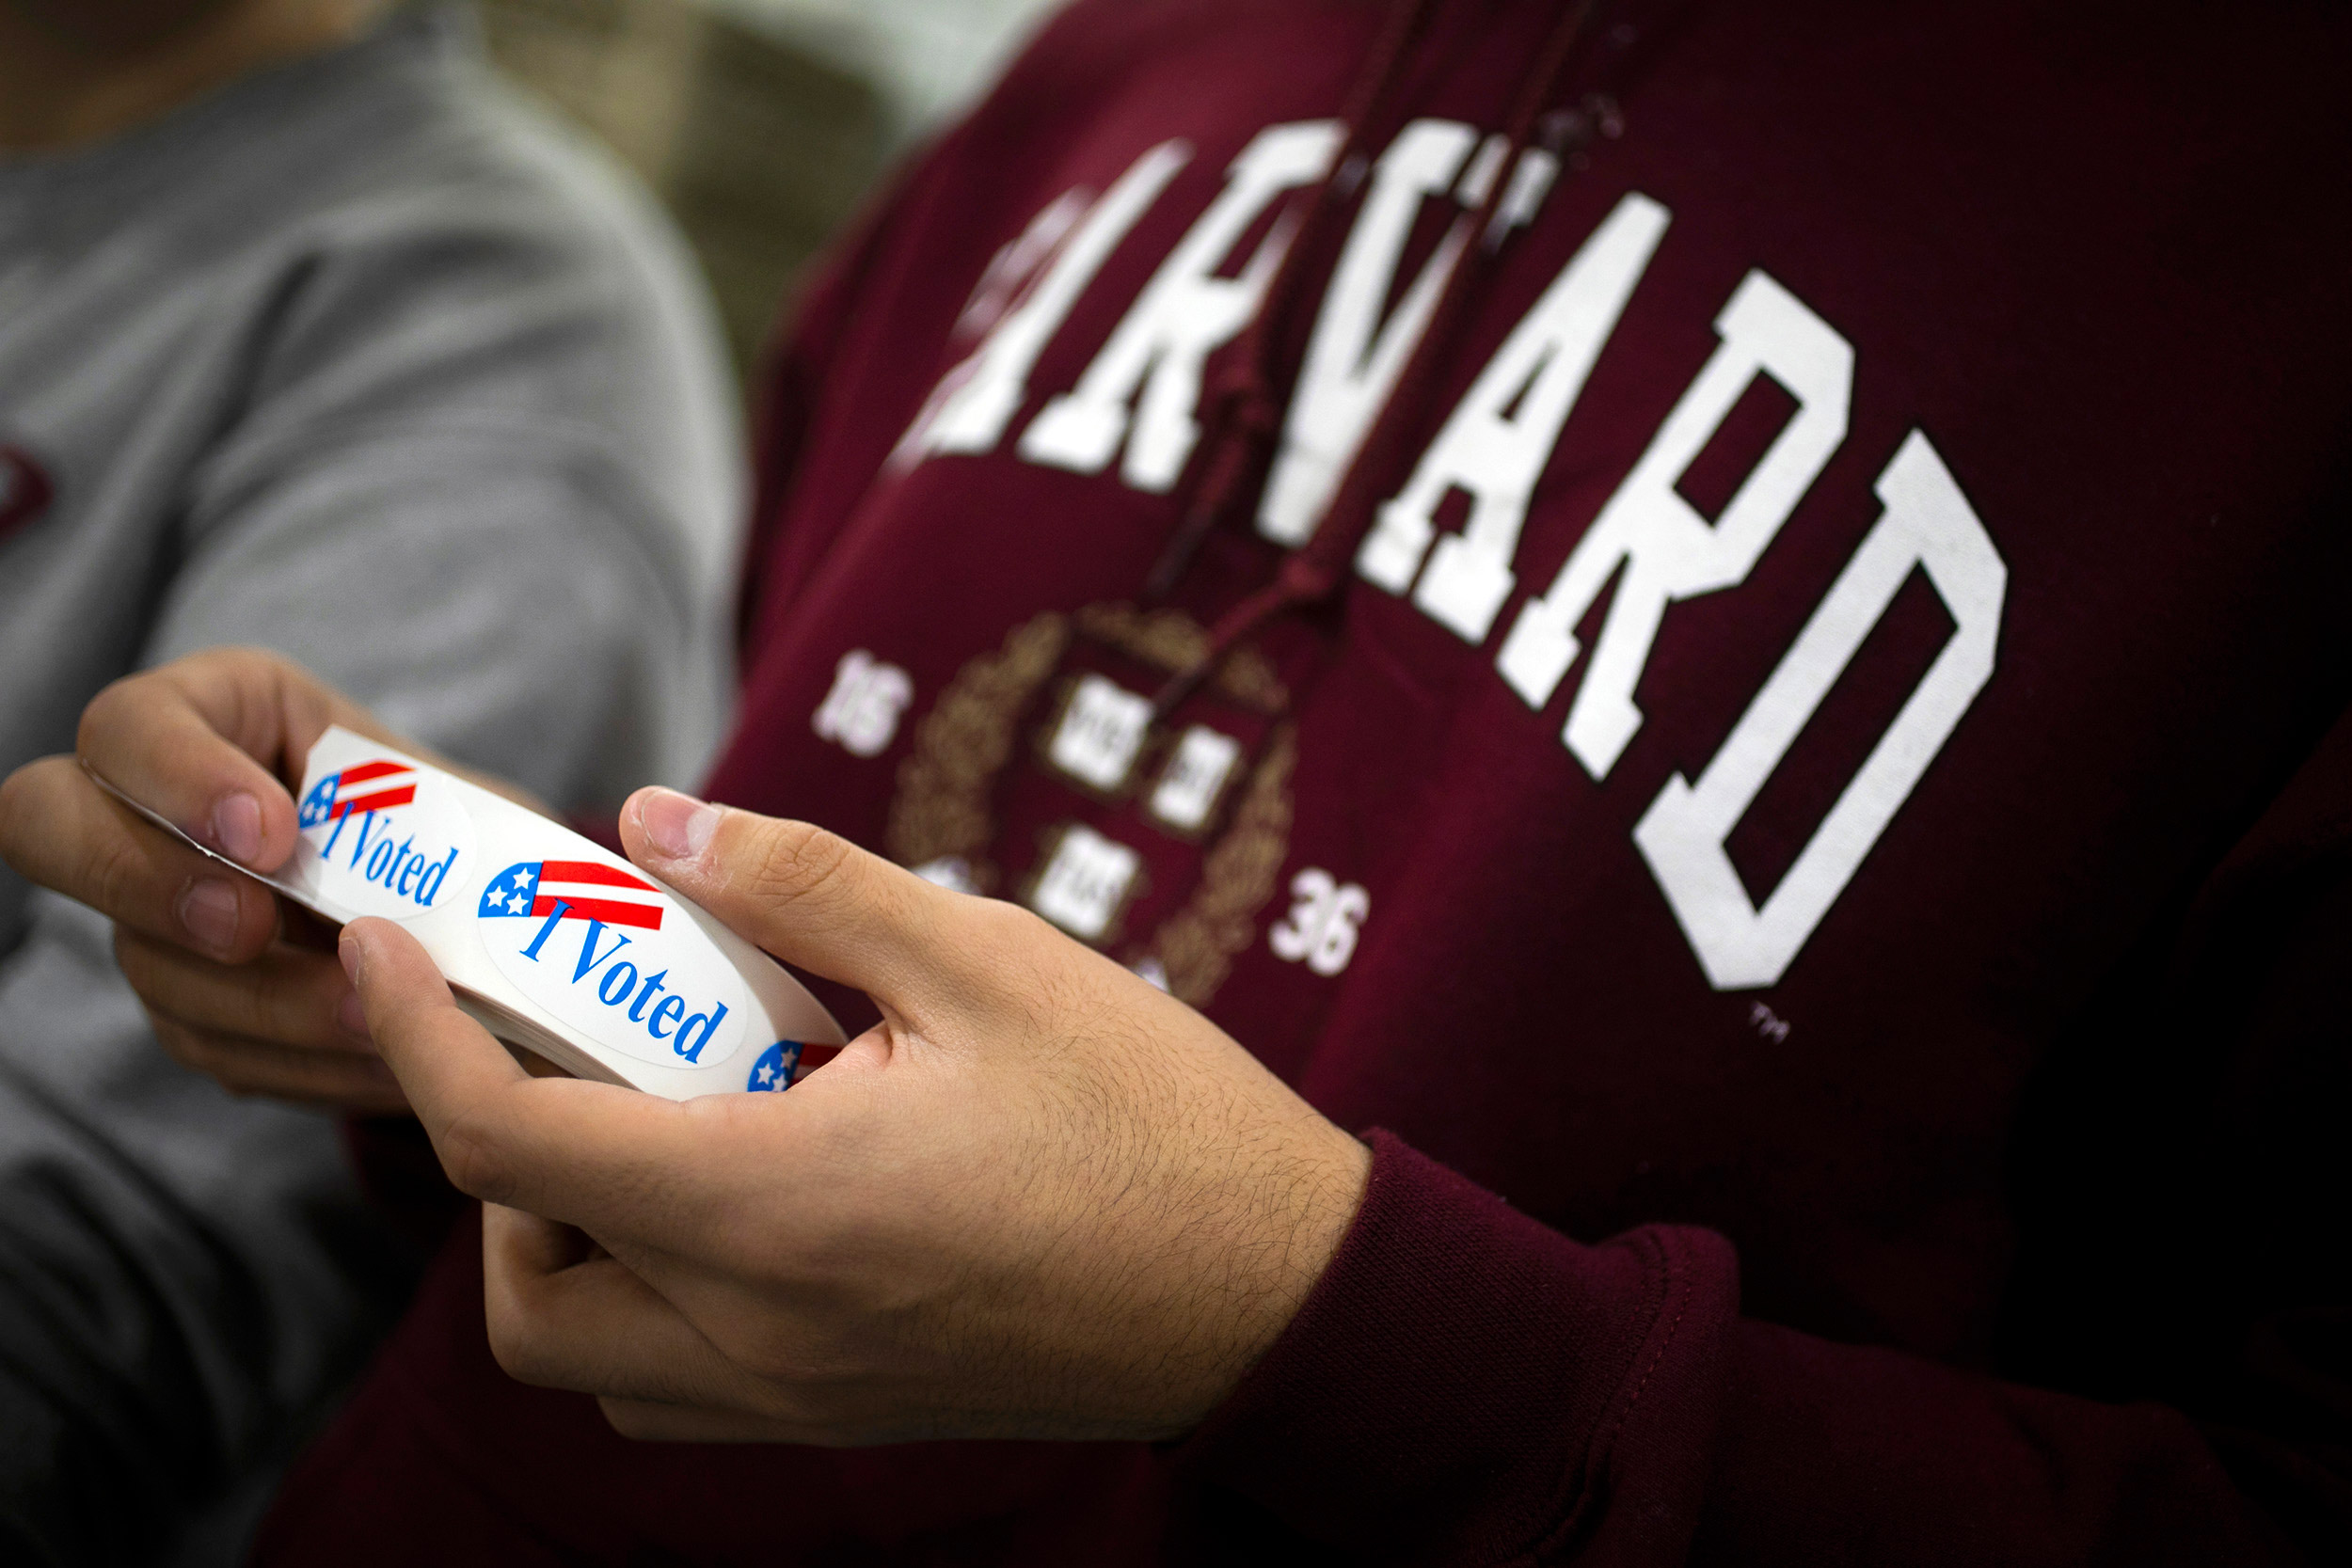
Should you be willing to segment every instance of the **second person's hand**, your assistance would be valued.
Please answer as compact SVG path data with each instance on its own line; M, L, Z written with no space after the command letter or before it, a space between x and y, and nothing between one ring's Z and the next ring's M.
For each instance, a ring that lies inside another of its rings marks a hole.
M97 785L95 772L231 861L263 873L277 869L294 851L298 819L287 781L298 781L310 746L332 723L404 745L365 710L287 659L254 649L209 651L115 683L91 701L80 722L76 754L47 757L23 767L0 784L0 857L29 879L93 907L115 921L117 957L167 1053L235 1090L363 1112L392 1112L405 1106L397 1084L374 1052L326 927L282 904L267 887L218 865L150 824Z

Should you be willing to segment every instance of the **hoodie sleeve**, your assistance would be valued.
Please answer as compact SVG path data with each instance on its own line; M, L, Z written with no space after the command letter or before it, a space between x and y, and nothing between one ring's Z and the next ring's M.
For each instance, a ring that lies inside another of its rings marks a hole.
M2340 1130L2352 1087L2343 1045L2352 990L2352 721L2342 722L2153 949L2149 968L2106 988L2110 1009L2054 1061L2017 1132L2016 1257L1989 1370L1962 1370L1895 1349L1835 1342L1740 1315L1735 1245L1704 1228L1645 1227L1592 1246L1565 1237L1380 1132L1367 1196L1332 1265L1286 1335L1181 1455L1193 1476L1255 1499L1298 1530L1363 1558L1453 1563L2226 1564L2352 1561L2352 1156ZM2076 1115L2094 1097L2125 1115Z

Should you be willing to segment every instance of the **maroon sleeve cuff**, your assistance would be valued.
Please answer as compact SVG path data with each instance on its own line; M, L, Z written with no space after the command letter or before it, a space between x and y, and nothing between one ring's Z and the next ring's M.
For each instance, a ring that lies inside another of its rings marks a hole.
M1429 1561L1492 1561L1612 1544L1598 1555L1611 1561L1680 1561L1705 1481L1716 1411L1719 1349L1737 1313L1737 1269L1728 1243L1703 1229L1648 1227L1596 1247L1573 1243L1384 1132L1372 1132L1374 1160L1363 1205L1329 1267L1289 1328L1229 1402L1176 1454L1190 1476L1249 1497L1307 1535L1367 1557Z

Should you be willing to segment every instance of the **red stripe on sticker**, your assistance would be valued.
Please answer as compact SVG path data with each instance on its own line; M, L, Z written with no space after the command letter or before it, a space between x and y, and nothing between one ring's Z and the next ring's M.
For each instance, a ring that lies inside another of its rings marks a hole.
M658 930L661 926L662 912L661 907L613 900L561 896L541 893L530 911L533 917L543 917L553 912L559 904L567 906L565 918L599 920L611 925L634 927Z
M345 786L390 775L410 772L411 768L406 764L389 761L377 761L356 766L342 770L339 776L340 784Z
M416 793L416 785L410 784L358 797L339 802L334 810L338 816L357 812L361 813L389 809L412 802Z
M540 875L543 882L582 883L632 888L646 892L658 892L654 885L628 872L599 863L549 860L542 863Z

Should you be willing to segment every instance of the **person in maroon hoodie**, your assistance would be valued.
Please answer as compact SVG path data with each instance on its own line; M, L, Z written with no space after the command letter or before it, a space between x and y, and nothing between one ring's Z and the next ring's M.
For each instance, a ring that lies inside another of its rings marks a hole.
M649 791L621 821L628 852L796 965L866 1033L785 1094L670 1103L515 1069L393 927L357 922L343 942L375 1036L457 1185L484 1198L338 1426L296 1466L261 1544L263 1561L2300 1562L2352 1557L2352 754L2347 433L2352 431L2352 42L2341 7L1582 5L1507 0L1084 0L1046 29L988 103L916 163L807 295L770 379L738 734L698 801ZM336 707L298 673L225 655L119 689L84 727L85 760L203 822L219 797L252 794L280 854L294 833L281 778ZM90 795L43 802L67 882L160 930L182 862ZM276 997L195 963L151 1004L205 1017L229 1050L303 1050L338 998Z

